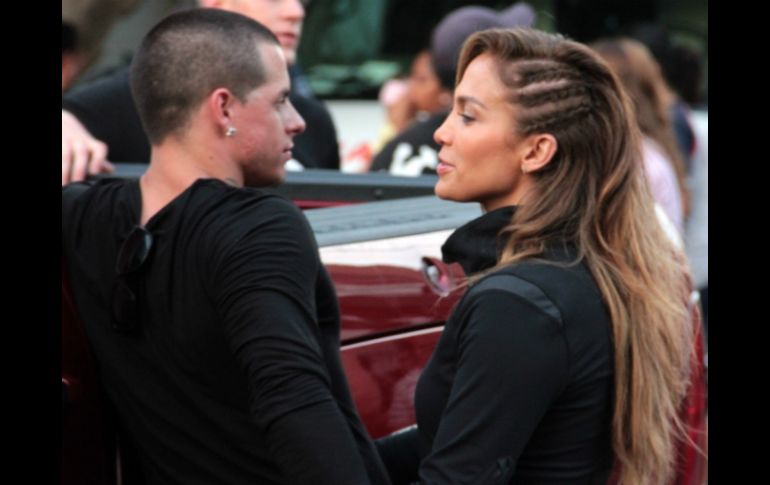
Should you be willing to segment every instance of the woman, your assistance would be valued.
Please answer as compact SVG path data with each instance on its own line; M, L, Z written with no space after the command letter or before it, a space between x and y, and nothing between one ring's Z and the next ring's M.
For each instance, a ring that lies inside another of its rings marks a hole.
M676 439L682 428L677 412L686 390L692 335L685 302L688 294L684 262L657 223L654 205L643 176L638 129L631 122L629 101L608 66L590 48L554 35L526 29L493 29L472 35L460 54L453 110L434 136L441 146L436 193L441 198L463 202L480 202L486 214L455 231L443 248L445 262L459 262L472 277L416 387L415 404L422 460L418 470L422 483L606 483L614 464L623 484L665 483L672 475Z

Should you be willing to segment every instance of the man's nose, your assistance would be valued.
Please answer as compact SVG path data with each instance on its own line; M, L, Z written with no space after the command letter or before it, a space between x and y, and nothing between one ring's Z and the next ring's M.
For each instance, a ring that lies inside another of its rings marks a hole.
M283 0L283 6L282 13L284 17L289 19L296 20L303 20L305 15L305 9L301 0Z
M287 132L293 135L297 135L305 131L306 127L305 121L302 117L296 110L292 104L290 104L291 107L289 115L289 119L287 125Z

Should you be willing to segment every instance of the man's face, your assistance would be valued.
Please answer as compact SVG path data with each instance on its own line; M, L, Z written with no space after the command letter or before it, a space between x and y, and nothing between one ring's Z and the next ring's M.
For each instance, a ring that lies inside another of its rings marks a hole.
M236 101L232 116L232 124L238 128L237 134L230 139L233 144L234 156L242 169L246 186L257 186L274 185L280 183L285 175L285 163L292 158L293 138L305 130L305 122L295 110L288 98L290 86L290 82L282 49L275 45L262 42L258 48L267 77L265 82L247 95L243 103Z
M296 60L296 51L299 44L305 12L304 6L308 1L294 0L222 0L218 2L209 2L212 6L235 12L251 18L263 24L275 34L281 44L287 63L292 66Z

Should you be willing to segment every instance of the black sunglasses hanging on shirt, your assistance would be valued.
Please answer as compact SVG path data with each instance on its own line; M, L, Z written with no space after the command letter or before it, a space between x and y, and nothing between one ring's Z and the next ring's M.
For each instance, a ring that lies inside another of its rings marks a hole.
M152 234L142 226L135 226L123 242L119 250L115 269L117 277L113 295L113 325L116 330L122 333L137 333L139 319L137 297L138 272L147 260L153 243Z

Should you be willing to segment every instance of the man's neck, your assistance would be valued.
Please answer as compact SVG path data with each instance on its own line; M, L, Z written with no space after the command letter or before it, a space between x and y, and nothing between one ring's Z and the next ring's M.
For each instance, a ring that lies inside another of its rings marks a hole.
M214 145L202 143L193 146L171 139L152 147L151 158L148 169L140 179L140 186L142 197L141 224L144 225L155 214L199 179L211 178L220 180L231 185L239 187L243 186L242 175L234 170L232 165L226 163L227 157L223 154L215 153L202 147L210 147Z

